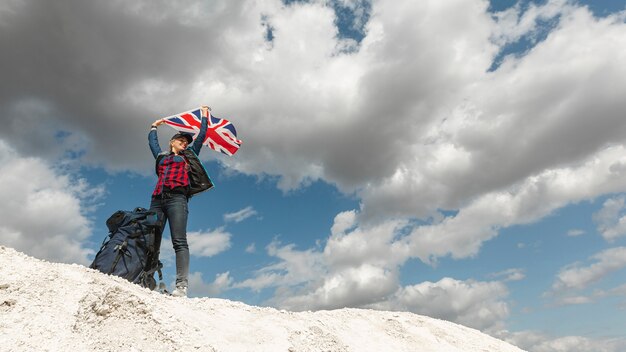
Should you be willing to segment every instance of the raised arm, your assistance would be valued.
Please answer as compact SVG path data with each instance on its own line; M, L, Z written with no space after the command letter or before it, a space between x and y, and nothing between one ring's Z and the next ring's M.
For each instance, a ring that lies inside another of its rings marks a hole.
M210 108L207 106L202 106L201 111L201 125L200 130L193 143L189 148L193 150L197 155L199 154L206 135L208 124L208 117L210 113Z
M154 122L151 126L151 128L148 137L149 146L154 157L156 159L157 157L161 152L162 151L159 144L158 140L157 127L165 122L163 119L159 119Z

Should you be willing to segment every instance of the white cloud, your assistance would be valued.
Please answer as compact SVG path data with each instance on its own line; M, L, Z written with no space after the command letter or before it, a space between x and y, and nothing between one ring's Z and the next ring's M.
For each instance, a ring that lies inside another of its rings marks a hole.
M233 236L222 228L219 228L212 231L204 232L189 232L187 236L191 255L203 257L210 257L225 251L231 247L230 239Z
M612 198L605 201L601 210L594 214L593 218L598 226L598 230L607 241L613 241L617 238L626 235L626 210L625 201L626 197L620 196L621 197Z
M626 296L626 284L623 284L623 285L613 288L607 291L602 293L602 295L607 295L622 296Z
M587 265L579 262L566 266L559 271L550 291L544 293L544 296L552 298L557 305L576 305L593 303L602 298L618 296L616 297L626 296L626 285L619 286L607 289L593 288L593 285L599 282L604 278L626 267L626 247L616 247L597 253L588 259L596 261ZM587 290L592 287L594 290ZM626 304L625 300L622 305Z
M89 264L87 257L94 251L85 247L85 242L91 234L91 224L85 211L89 204L100 197L102 189L98 187L92 187L83 180L71 176L60 169L55 169L51 163L32 157L23 157L5 142L0 139L0 196L3 200L0 204L0 243L41 259Z
M593 302L593 298L588 296L567 296L559 298L558 304L563 305L576 305L592 303Z
M593 263L585 266L581 263L577 263L564 267L557 275L556 279L547 295L556 297L559 303L564 304L577 304L590 302L591 298L577 295L576 293L587 288L600 280L610 274L626 267L626 247L615 247L600 252L592 256Z
M574 237L576 237L581 236L585 234L585 232L584 230L576 229L572 229L567 232L567 236Z
M568 0L551 0L542 5L537 5L531 2L526 10L522 11L522 4L518 3L514 6L504 11L495 14L498 23L494 35L494 39L501 44L509 43L517 41L524 36L529 36L534 37L539 30L538 25L539 21L547 21L573 8L568 5Z
M229 272L217 274L214 281L209 283L204 282L202 273L198 272L194 272L189 274L189 295L204 297L216 297L229 288L233 282Z
M586 295L577 295L574 293L567 293L563 294L562 291L560 297L557 293L557 303L560 305L573 305L594 303L596 301L603 298L610 297L619 297L623 296L626 297L626 284L608 289L594 289L590 294ZM622 301L618 306L621 310L626 306L626 301ZM552 292L546 295L554 295L554 293Z
M243 221L248 218L257 215L257 212L253 207L249 206L247 207L242 209L236 212L232 213L224 214L224 221L227 222L235 222L237 223Z
M500 272L494 273L489 275L490 278L503 278L504 281L518 281L522 280L526 278L525 270L524 269L516 268L511 268L513 269L508 269Z
M391 220L372 226L362 226L355 227L356 223L353 224L352 231L345 233L343 232L335 233L328 238L324 251L325 261L331 266L335 268L341 268L353 266L358 266L364 263L368 263L383 268L393 268L402 263L408 258L402 246L398 246L398 239L403 231L410 227L409 222L402 220ZM336 230L343 227L345 218L341 214L335 217L335 222L332 229Z
M303 251L298 251L293 244L283 246L278 241L274 241L267 246L268 255L278 258L279 262L268 266L261 269L256 272L254 277L233 285L239 288L248 288L254 290L260 290L270 287L282 287L297 286L307 282L319 279L325 274L324 267L322 260L322 254L311 249Z
M393 221L366 229L355 227L356 212L350 211L338 214L332 227L333 234L322 251L315 249L297 250L294 245L284 245L274 242L268 246L268 254L279 259L278 263L266 267L258 271L253 278L245 280L235 286L259 290L270 287L277 288L276 296L271 300L272 304L295 310L340 308L346 306L361 306L377 302L398 289L397 264L391 258L396 257L402 262L403 256L395 256L390 246L396 233L407 224L403 221ZM353 232L345 232L350 228Z
M589 338L581 336L566 336L556 338L539 333L530 331L524 331L515 333L502 333L499 337L527 351L540 352L620 352L626 350L626 339L622 338Z
M503 323L509 314L508 306L504 299L508 296L508 291L505 285L499 282L479 282L471 280L461 281L450 278L444 278L437 282L424 282L416 285L403 287L395 293L394 297L387 302L381 303L380 307L406 311L410 311L425 315L455 322L468 326L483 330L497 331L503 327Z
M376 303L397 290L398 284L397 274L383 268L369 264L363 264L359 266L354 266L336 270L313 282L309 282L305 289L299 290L281 290L271 301L284 308L294 310L306 310L333 309L347 307L361 307Z
M224 231L224 228L217 228L217 229L204 232L202 231L187 232L187 237L190 255L198 257L211 257L229 249L232 245L230 240L233 235L228 232ZM172 264L174 263L175 253L169 237L165 237L161 245L160 258L163 262Z
M346 211L336 215L334 221L333 225L331 229L331 234L335 236L341 234L350 229L354 227L356 223L356 217L357 215L355 211Z
M626 147L608 147L579 165L548 170L529 177L509 190L486 193L461 208L456 215L447 217L438 223L415 227L411 234L404 241L409 255L418 257L427 263L450 253L455 259L476 255L483 242L497 236L499 229L516 224L524 224L536 221L550 214L557 209L566 205L595 197L597 194L615 192L626 188L626 179L623 175L614 173L613 165L625 162Z
M557 27L524 57L507 59L498 70L474 80L470 91L464 92L464 99L450 101L450 110L433 116L437 123L421 124L422 133L413 137L405 147L412 152L399 163L394 171L370 183L361 194L366 215L383 217L392 214L427 216L435 209L457 209L473 199L495 192L515 192L519 184L530 183L538 176L600 158L608 147L623 148L626 123L620 112L626 106L615 91L626 92L626 81L618 80L611 89L604 84L613 77L624 75L625 68L607 54L626 59L626 49L614 47L614 41L625 42L624 26L614 18L596 19L587 10L577 9L563 14ZM593 198L608 192L593 174L588 174L580 186ZM620 170L614 165L610 173L617 174ZM610 191L624 191L623 184ZM572 200L565 198L561 204L566 204ZM550 198L551 203L561 200Z
M268 247L268 254L280 260L256 272L252 278L233 284L237 288L250 288L256 290L275 288L275 293L268 303L275 306L292 310L329 309L348 307L363 307L381 309L406 310L454 321L481 329L499 330L508 314L508 308L504 299L508 293L505 285L500 282L461 281L450 278L443 279L436 283L425 282L417 285L402 287L399 280L399 269L408 258L403 246L399 245L399 239L407 229L408 222L396 220L373 226L359 224L354 210L338 214L331 229L332 233L323 250L311 249L297 250L294 245L284 245L274 242ZM520 280L524 273L517 268L502 274L509 280Z

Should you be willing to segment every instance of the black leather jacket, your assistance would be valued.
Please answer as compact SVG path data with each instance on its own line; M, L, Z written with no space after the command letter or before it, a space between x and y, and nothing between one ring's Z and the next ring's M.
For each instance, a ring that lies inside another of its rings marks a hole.
M189 148L181 152L188 162L190 167L189 174L190 185L188 191L187 196L190 197L196 194L213 188L214 186L206 170L196 154L192 149ZM158 165L163 158L172 152L164 152L157 155L155 166L155 170L158 176Z

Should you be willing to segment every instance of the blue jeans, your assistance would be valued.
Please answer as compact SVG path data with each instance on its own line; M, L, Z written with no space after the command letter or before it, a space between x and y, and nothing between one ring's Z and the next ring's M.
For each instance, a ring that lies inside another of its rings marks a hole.
M164 215L164 220L163 226L165 226L165 222L169 222L169 226L171 238L176 258L176 287L182 286L187 287L188 283L189 263L190 257L186 231L188 215L188 200L186 196L182 194L169 194L167 193L152 197L150 206L150 210L159 212Z

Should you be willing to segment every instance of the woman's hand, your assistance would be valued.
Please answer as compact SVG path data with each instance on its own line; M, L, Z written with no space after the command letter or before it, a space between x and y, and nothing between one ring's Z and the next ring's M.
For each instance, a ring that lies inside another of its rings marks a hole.
M162 124L165 123L164 119L159 119L152 123L152 127L157 127Z
M205 105L201 107L202 117L207 117L208 119L210 109L211 108Z

